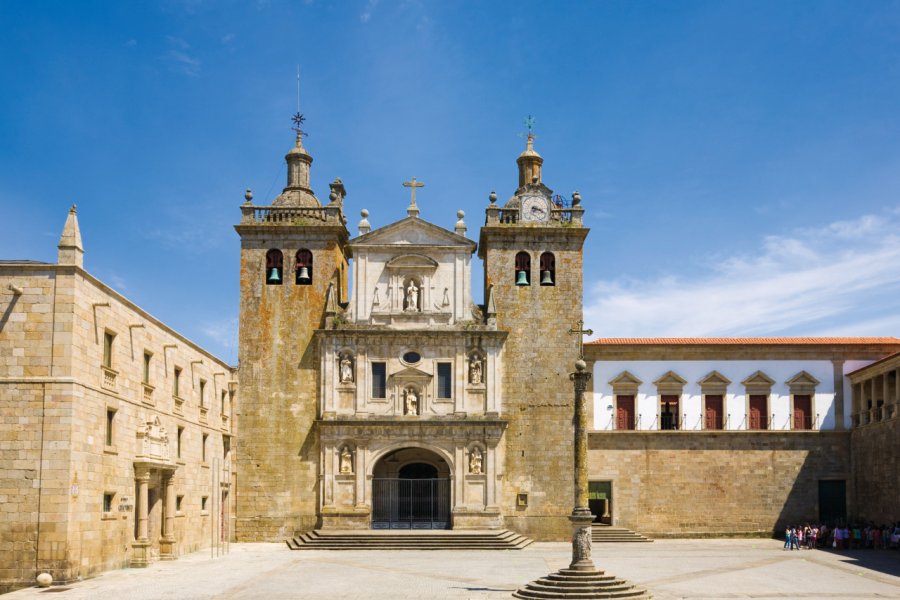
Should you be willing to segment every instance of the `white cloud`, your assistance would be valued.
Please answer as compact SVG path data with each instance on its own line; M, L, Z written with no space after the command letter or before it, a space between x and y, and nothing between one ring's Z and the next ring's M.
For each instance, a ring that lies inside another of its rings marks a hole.
M798 230L789 235L766 236L762 241L759 253L754 256L730 256L709 265L706 275L691 280L676 277L599 281L587 286L585 311L588 323L604 337L642 337L744 335L900 335L900 317L886 316L900 313L900 211L893 209L879 215L865 215L855 220L835 222L822 227Z
M362 23L366 23L370 20L373 13L379 2L379 0L367 0L367 1L362 13L360 15L360 20Z
M238 338L238 317L232 316L213 321L207 322L201 326L201 331L204 336L215 342L224 354L218 357L232 364L235 363Z
M180 38L172 36L167 36L167 42L170 48L163 56L163 58L173 64L178 70L187 75L191 76L195 76L199 74L201 65L201 61L194 56L190 54L191 46L184 40Z

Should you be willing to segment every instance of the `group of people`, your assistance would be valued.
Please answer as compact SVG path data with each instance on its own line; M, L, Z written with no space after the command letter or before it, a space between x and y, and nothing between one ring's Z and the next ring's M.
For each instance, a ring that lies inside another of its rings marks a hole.
M784 550L802 549L829 548L841 550L846 549L898 549L900 545L900 520L893 525L849 525L840 523L830 529L825 523L820 525L788 526L785 530Z

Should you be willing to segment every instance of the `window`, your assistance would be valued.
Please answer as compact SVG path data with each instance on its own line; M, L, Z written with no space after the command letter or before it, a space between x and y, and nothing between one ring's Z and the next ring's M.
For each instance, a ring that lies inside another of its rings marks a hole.
M182 511L183 501L184 496L182 495L177 495L176 498L176 513L180 513Z
M267 285L281 285L283 276L283 255L281 251L276 249L270 249L266 255L266 265L265 278Z
M437 372L438 398L452 398L452 364L447 362L441 362L437 364Z
M526 252L522 251L517 254L515 258L515 285L520 286L530 286L530 271L531 267L530 260L530 255Z
M676 430L680 429L679 416L679 395L661 395L660 404L660 429L665 430Z
M421 360L421 356L418 352L410 351L403 354L402 359L405 363L412 364L418 364Z
M208 500L208 496L203 496L201 499L201 511L205 512L207 509Z
M202 437L201 458L202 462L206 462L207 458L207 448L208 434L203 434Z
M231 438L227 435L222 435L223 447L223 458L227 460L230 452L231 446Z
M113 353L113 346L115 338L115 334L106 330L104 333L104 337L103 360L102 365L108 369L112 369L113 363L112 359Z
M116 413L116 409L107 409L106 418L106 446L114 446L114 418Z
M296 255L295 278L296 285L312 285L313 263L313 256L310 250L302 249L297 251Z
M114 493L104 493L103 498L103 513L111 513L113 509Z
M201 408L206 406L205 400L205 396L206 380L200 379L199 384L199 403Z
M386 363L382 362L371 362L372 378L372 398L386 398Z
M227 393L224 389L221 393L220 404L220 413L223 415L227 414L226 413L226 397Z
M145 385L150 383L150 374L152 354L148 351L144 351L143 360L143 370L142 381Z
M768 409L768 395L764 394L750 394L748 401L749 408L748 423L748 429L755 430L765 430L769 429Z
M177 430L176 445L176 457L180 459L182 456L182 445L184 430L184 426L178 426Z
M555 258L553 254L549 252L543 252L540 257L540 286L555 286Z
M176 366L174 368L173 391L173 395L176 397L180 397L180 380L182 372L181 368Z

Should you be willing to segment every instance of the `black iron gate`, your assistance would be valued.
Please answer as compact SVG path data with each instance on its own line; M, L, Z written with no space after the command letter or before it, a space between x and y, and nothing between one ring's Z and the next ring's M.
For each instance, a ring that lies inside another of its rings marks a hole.
M449 479L413 479L379 478L373 480L373 514L372 525L374 529L448 529L450 525L449 512Z

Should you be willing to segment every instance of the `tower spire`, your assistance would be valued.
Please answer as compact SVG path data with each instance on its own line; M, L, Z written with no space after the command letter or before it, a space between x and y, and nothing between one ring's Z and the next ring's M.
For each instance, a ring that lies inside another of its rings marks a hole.
M83 268L83 258L84 252L77 217L77 209L74 203L69 210L59 242L58 247L58 264L63 265L70 265Z
M533 130L535 121L530 114L525 120L525 125L527 129L526 148L518 158L517 162L519 169L519 192L528 184L541 184L541 169L543 161L542 157L534 150L534 143L535 135Z

